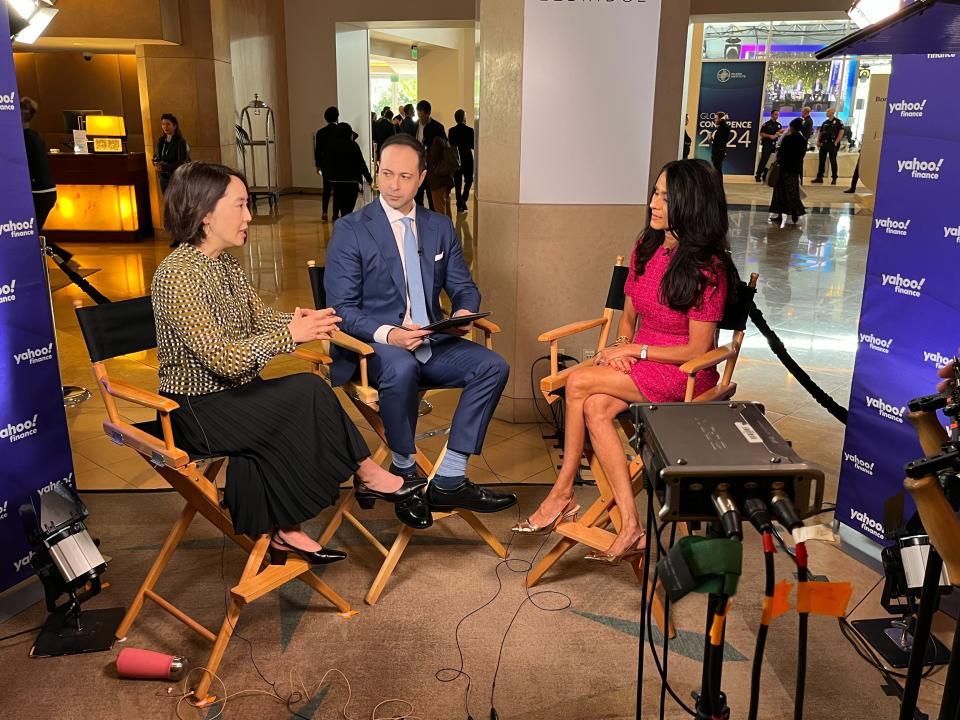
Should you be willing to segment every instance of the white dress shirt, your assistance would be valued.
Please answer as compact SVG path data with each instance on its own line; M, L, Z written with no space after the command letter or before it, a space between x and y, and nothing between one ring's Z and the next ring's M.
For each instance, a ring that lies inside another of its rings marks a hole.
M409 218L413 221L411 225L414 236L418 238L418 233L416 217L417 206L415 203L409 213L405 214L389 206L381 195L379 200L395 237L407 288L406 297L406 308L402 326L408 327L412 322L408 282L405 260L404 247L404 236L405 230L401 218ZM373 338L376 343L388 344L388 333L397 326L386 324L379 327L374 333ZM432 299L426 298L428 305Z

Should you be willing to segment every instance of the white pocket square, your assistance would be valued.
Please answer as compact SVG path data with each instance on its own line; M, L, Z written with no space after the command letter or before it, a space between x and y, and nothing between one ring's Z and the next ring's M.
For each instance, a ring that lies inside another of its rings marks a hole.
M442 252L435 256L434 260L437 262L443 259L444 253Z

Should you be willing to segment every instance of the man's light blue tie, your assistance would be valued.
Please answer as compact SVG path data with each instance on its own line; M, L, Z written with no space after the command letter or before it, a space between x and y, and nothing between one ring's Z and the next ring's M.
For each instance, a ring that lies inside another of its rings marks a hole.
M417 241L412 229L412 218L405 217L400 219L404 226L404 240L403 245L407 279L407 288L410 304L412 321L422 327L430 323L427 310ZM414 351L415 358L421 363L426 363L432 355L429 338L424 338L424 343Z

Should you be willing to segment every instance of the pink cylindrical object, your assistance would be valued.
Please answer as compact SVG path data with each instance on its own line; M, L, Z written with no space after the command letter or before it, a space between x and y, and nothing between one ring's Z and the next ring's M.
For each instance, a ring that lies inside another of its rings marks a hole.
M146 679L177 680L182 674L185 663L184 657L169 655L144 649L128 647L121 650L116 659L117 672L120 677Z

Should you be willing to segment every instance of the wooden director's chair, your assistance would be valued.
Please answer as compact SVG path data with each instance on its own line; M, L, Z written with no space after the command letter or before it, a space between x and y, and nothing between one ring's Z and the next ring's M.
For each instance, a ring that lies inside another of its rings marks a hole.
M749 312L753 304L758 274L752 273L749 284L740 282L735 300L727 305L718 329L733 330L731 343L716 348L680 366L681 370L688 375L685 402L702 402L722 400L732 397L736 389L732 376L739 356ZM578 543L600 550L606 550L616 537L606 529L611 523L619 530L620 518L609 483L600 464L587 445L586 455L600 495L577 521L561 523L555 531L563 537L529 573L527 587L533 587L561 557ZM541 379L541 392L549 403L557 402L563 395L567 379L576 366L560 370L558 362L558 340L595 328L600 327L597 352L606 346L616 311L622 311L625 303L624 286L628 272L621 255L616 261L603 313L599 318L572 323L541 334L537 340L550 343L550 375ZM693 396L697 372L726 363L719 384L698 396ZM631 460L629 469L634 496L643 490L643 461L638 455ZM636 431L630 413L625 411L616 420L628 438L632 438ZM659 596L654 592L653 601L658 621L663 628L663 609ZM631 563L639 580L642 576L642 556ZM583 365L593 364L590 359Z
M399 531L390 548L386 548L360 521L354 513L356 505L355 493L352 483L338 504L328 525L317 541L322 545L326 544L334 535L345 518L385 558L365 598L366 603L373 605L377 602L416 530L400 522ZM333 334L330 343L359 355L359 378L345 384L342 389L380 439L380 444L371 456L374 462L381 464L390 457L384 426L379 414L378 391L368 381L367 358L375 352L370 345L339 331ZM462 508L451 512L433 512L432 517L434 522L459 515L500 558L507 557L507 551L474 512ZM323 282L324 268L309 260L308 268L315 305L319 309L327 306ZM419 447L416 452L416 464L431 481L446 450L446 443L436 461L432 463ZM485 347L493 349L492 336L501 331L500 327L484 318L474 322L474 327L483 332ZM444 390L439 388L421 388L421 400L426 393Z
M86 307L76 302L76 312L108 418L103 424L104 431L113 442L132 448L163 477L185 500L183 510L171 529L115 634L121 640L125 637L148 599L214 645L212 651L203 666L206 670L192 692L197 705L212 703L207 693L244 606L295 579L305 583L329 601L342 613L350 612L350 604L316 576L306 562L291 554L284 565L264 565L270 539L268 534L255 537L236 535L228 512L222 505L215 479L226 458L192 456L176 446L169 414L179 407L177 403L155 393L113 378L108 373L105 361L124 355L152 349L157 343L151 298L147 296L124 301ZM198 512L248 553L246 564L238 582L231 590L225 617L218 632L213 632L154 590L190 524ZM132 424L121 418L117 399L157 411L159 419ZM316 374L330 357L299 347L292 355L311 363Z

